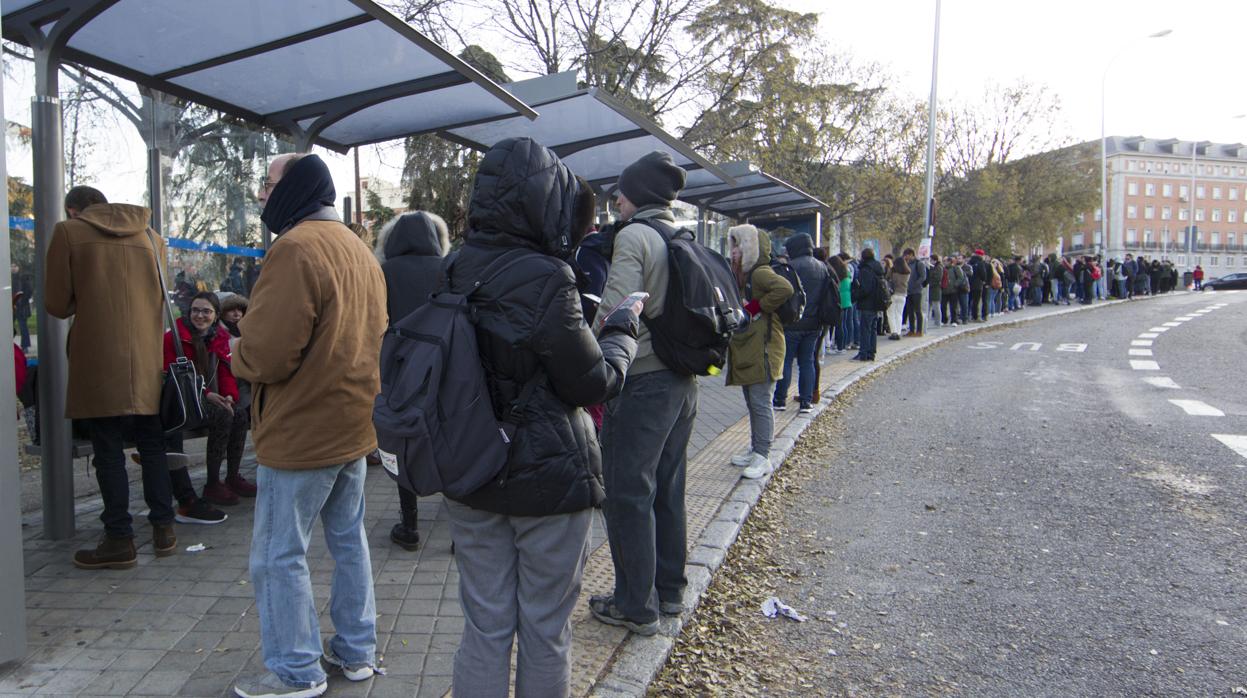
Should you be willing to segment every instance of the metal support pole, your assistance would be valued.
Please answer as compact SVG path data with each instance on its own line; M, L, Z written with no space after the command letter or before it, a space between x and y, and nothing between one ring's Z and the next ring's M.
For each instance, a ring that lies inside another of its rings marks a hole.
M0 443L6 444L0 451L0 554L6 562L0 566L0 589L7 590L0 598L0 664L21 658L26 652L26 632L23 548L20 493L21 488L16 425L13 419L15 396L14 376L7 366L0 370L0 412L8 416L0 421ZM9 227L4 225L0 227L0 268L8 269L11 263L10 254ZM12 305L0 303L0 325L12 328ZM7 197L0 199L0 220L8 221ZM7 174L7 163L5 153L0 151L0 168ZM3 123L3 85L0 83L0 123Z
M39 379L38 384L40 421L43 522L44 535L51 540L70 538L75 532L71 423L65 417L68 369L65 349L69 322L49 316L42 301L36 306L38 330ZM37 295L41 297L45 282L45 261L54 226L63 219L64 167L60 102L58 95L58 60L46 50L35 50L36 96L32 101L32 143L36 262L35 266Z
M940 22L941 0L936 0L935 24L934 33L931 88L929 100L928 131L924 219L923 236L929 238L934 238L934 227L933 223L934 205L935 151L937 112L937 86Z
M1186 240L1187 266L1193 269L1193 243L1197 230L1195 223L1195 212L1197 157L1198 142L1193 140L1191 158L1191 172L1188 205L1189 214Z
M148 177L149 203L151 212L150 225L157 234L163 235L163 197L161 163L161 149L157 146L148 149Z
M706 245L707 237L707 230L706 211L705 207L698 205L697 235L697 239L700 245Z

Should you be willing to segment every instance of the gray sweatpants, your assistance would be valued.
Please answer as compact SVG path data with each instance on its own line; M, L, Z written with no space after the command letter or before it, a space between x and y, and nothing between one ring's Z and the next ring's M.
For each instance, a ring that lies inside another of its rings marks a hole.
M621 394L607 405L602 434L603 467L607 497L604 510L615 577L614 604L621 613L634 622L646 623L658 619L658 601L682 602L685 585L686 537L685 487L687 446L697 411L698 389L696 379L665 370L628 377Z
M771 397L774 392L775 382L771 382L742 386L745 401L749 414L751 437L751 447L753 452L768 457L773 438L774 420L774 415Z
M569 696L570 686L571 613L580 593L583 569L587 554L592 510L541 517L513 517L479 510L446 499L459 574L460 601L465 619L462 640L453 662L453 695L476 698L508 697L512 639L518 637L515 698Z

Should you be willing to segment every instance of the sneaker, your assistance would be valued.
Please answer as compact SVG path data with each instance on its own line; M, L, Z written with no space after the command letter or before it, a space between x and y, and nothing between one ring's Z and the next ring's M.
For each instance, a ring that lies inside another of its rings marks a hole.
M888 339L894 341L899 341L902 337L898 334L895 334L895 333L888 336Z
M176 510L175 519L178 523L190 524L213 525L221 523L228 518L226 514L215 508L202 499L196 499L188 505L179 505Z
M659 606L660 614L664 616L680 616L685 612L686 608L681 600L672 602L666 601L660 601Z
M401 522L394 524L390 532L390 538L392 542L405 550L410 551L418 550L420 542L420 537L416 527L408 528Z
M954 322L950 323L951 328L952 327L957 327L958 325L958 323L957 322Z
M749 479L758 479L766 476L773 472L773 467L770 461L769 457L758 454L754 454L749 466L742 471L742 477Z
M212 504L219 506L231 506L239 504L239 497L225 484L219 481L205 484L203 491L203 498Z
M593 617L606 624L625 628L639 635L650 636L656 635L660 627L657 619L647 622L638 622L627 618L620 613L613 603L613 595L604 595L602 596L592 596L588 604Z
M374 668L371 664L364 664L353 667L349 665L337 655L331 648L327 640L324 646L322 660L331 667L341 670L341 671L347 679L353 682L363 681L373 677L376 672Z
M73 564L77 567L83 569L129 569L135 567L137 563L137 556L132 538L115 538L105 535L95 548L78 550L73 557Z
M260 678L240 681L234 685L234 693L241 698L312 698L323 695L327 689L327 681L323 680L309 687L293 687L286 684L272 673L267 673Z
M779 411L781 412L786 410L786 404L783 402L773 402L772 406L775 411Z
M808 402L800 402L799 414L808 414L812 413L812 405Z
M730 461L733 466L740 467L745 467L749 465L752 459L753 453L752 448L748 448L743 451L732 456Z
M236 474L226 476L225 483L233 493L241 497L251 498L256 496L257 492L257 488L255 484L245 479L242 475L235 473Z

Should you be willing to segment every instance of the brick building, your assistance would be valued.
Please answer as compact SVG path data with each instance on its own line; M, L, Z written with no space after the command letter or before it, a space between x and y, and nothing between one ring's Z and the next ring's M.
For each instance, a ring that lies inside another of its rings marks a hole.
M1112 136L1108 140L1108 240L1101 238L1101 218L1099 209L1082 214L1069 240L1063 241L1066 252L1075 254L1101 252L1107 257L1120 257L1127 253L1169 258L1183 271L1202 265L1210 277L1247 269L1247 145Z

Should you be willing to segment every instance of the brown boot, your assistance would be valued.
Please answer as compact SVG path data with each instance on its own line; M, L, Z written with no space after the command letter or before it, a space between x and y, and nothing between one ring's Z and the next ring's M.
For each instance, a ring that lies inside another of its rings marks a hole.
M104 536L96 548L79 550L74 554L73 562L76 567L84 569L129 569L135 567L137 560L136 552L132 538L116 538Z
M153 547L156 557L167 557L173 555L175 551L177 540L172 524L161 525L157 524L153 524Z

